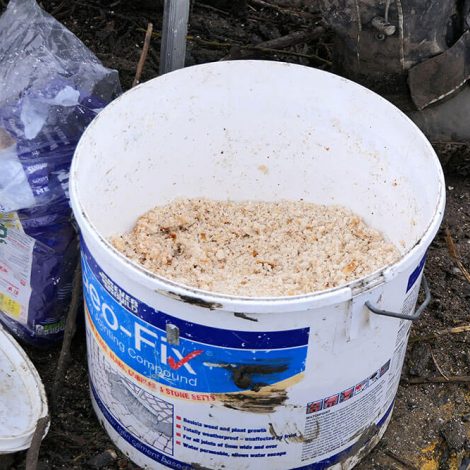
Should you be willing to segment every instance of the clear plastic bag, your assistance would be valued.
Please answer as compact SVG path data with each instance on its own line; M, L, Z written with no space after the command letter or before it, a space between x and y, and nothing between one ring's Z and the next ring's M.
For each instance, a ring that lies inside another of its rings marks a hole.
M77 37L39 7L35 0L11 0L5 12L0 18L0 320L18 337L36 345L47 344L61 338L70 297L72 279L78 256L78 245L68 201L68 172L75 147L85 128L102 108L121 92L117 71L105 68Z

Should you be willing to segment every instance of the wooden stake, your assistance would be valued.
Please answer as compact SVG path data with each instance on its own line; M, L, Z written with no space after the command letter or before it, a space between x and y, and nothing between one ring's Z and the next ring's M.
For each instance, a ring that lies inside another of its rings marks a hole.
M145 36L144 43L139 60L137 65L135 77L132 86L133 87L140 83L142 73L148 53L149 48L153 30L153 24L149 22L147 28Z
M38 419L35 431L33 435L30 447L27 452L25 466L25 470L36 470L38 461L39 453L43 437L49 422L49 415Z
M70 357L71 344L76 328L76 320L80 302L81 294L81 267L80 262L77 265L74 275L72 286L72 296L66 321L64 332L64 337L58 363L54 382L51 395L51 405L54 410L57 406L58 392L62 384L63 379L65 375L65 369Z

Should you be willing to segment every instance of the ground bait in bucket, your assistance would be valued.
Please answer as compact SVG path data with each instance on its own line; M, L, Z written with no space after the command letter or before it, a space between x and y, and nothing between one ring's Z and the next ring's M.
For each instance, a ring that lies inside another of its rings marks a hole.
M301 201L293 202L235 202L200 199L180 199L163 206L158 206L141 216L130 233L112 238L112 243L122 254L151 271L164 277L187 285L214 292L254 297L271 296L292 296L336 287L364 276L398 259L399 253L395 246L384 239L383 235L366 225L359 216L342 207L318 205Z

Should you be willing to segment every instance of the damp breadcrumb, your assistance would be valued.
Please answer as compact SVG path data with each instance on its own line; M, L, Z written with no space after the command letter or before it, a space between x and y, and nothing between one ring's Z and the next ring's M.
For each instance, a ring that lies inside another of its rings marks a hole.
M186 285L214 292L249 297L267 297L290 296L314 292L343 285L396 261L399 257L399 251L377 231L369 227L357 216L347 209L336 206L325 206L301 201L261 202L236 202L201 199L178 199L166 205L156 207L140 217L131 232L111 239L115 248L128 258L154 273Z

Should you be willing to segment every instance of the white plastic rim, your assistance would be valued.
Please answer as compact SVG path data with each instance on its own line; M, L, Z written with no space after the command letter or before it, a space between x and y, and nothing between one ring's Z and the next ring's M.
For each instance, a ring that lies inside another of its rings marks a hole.
M416 126L394 106L365 88L331 74L302 66L262 61L236 61L202 65L173 72L134 88L109 105L88 127L78 145L71 168L70 191L72 207L82 234L82 258L89 367L93 406L101 422L120 449L145 468L220 468L262 470L268 465L274 470L350 469L379 441L389 423L412 322L373 314L366 305L409 316L416 307L427 250L441 223L445 202L445 188L442 170L432 147ZM330 290L291 297L247 298L206 292L162 278L124 258L108 241L108 237L130 230L139 216L155 206L182 197L202 197L226 200L300 200L346 206L395 243L402 255L399 261L350 284Z
M18 343L0 326L0 453L14 453L29 448L38 420L48 415L47 399L43 384L34 366Z

